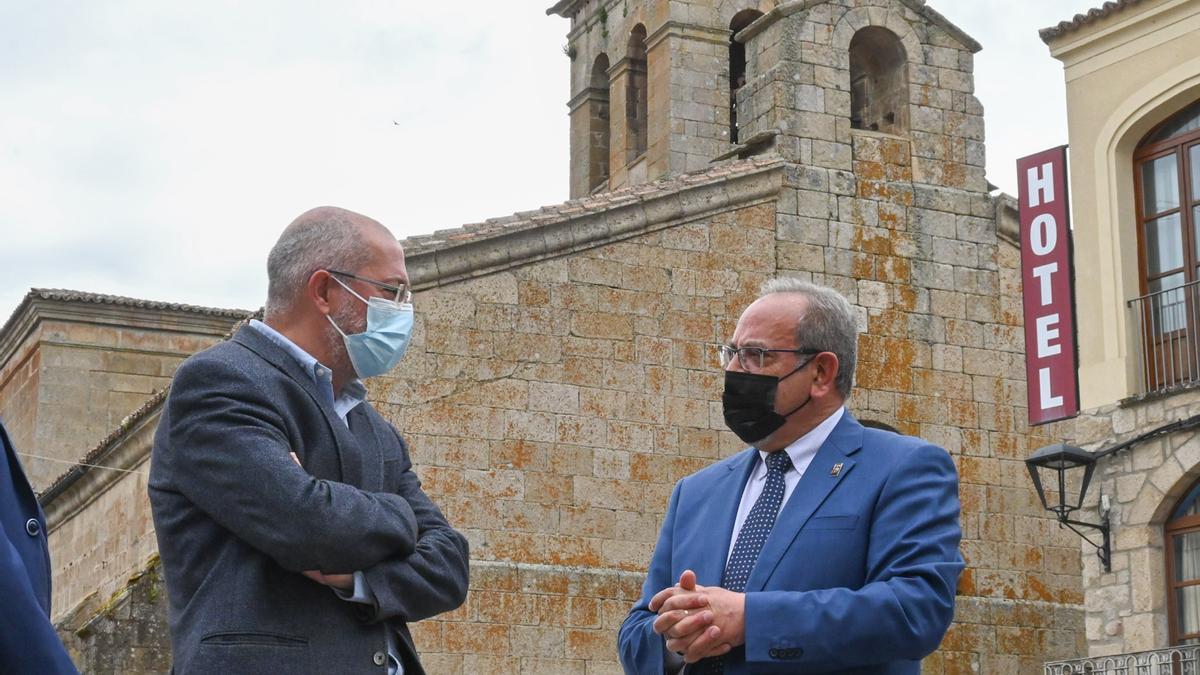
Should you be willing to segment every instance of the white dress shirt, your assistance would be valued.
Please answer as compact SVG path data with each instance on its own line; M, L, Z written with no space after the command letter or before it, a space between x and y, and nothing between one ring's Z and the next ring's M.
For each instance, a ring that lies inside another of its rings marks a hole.
M784 474L785 490L780 510L784 507L814 457L845 413L845 407L840 407L806 434L783 449L791 458L794 469ZM765 459L769 453L759 450L761 461L757 463L743 491L727 552L727 562L732 553L738 535L754 504L760 496L765 485L768 472Z

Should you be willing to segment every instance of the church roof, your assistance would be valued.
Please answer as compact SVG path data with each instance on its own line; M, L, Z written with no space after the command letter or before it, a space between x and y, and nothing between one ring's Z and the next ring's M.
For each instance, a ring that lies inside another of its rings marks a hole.
M762 155L745 159L718 163L700 171L657 180L529 211L401 240L406 252L406 263L417 290L458 282L621 240L689 219L693 219L747 200L772 198L779 190L779 178L763 178L778 172L784 164L778 155Z
M779 164L779 157L774 155L761 155L752 158L715 164L705 169L685 174L671 176L648 183L631 185L614 191L601 193L503 217L493 218L480 222L400 240L408 257L520 230L534 229L588 214L605 212L622 205L633 204L681 190L691 186L706 184L716 180L753 173L764 167Z
M1038 34L1044 42L1048 42L1121 11L1131 6L1139 4L1142 0L1116 0L1114 1L1106 1L1102 6L1090 9L1085 13L1076 14L1072 19L1062 21L1054 26L1041 29Z

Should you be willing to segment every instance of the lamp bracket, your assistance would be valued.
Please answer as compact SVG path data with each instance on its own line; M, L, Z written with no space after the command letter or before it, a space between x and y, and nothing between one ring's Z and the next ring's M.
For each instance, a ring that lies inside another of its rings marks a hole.
M1105 513L1102 522L1098 524L1072 520L1060 515L1059 519L1060 525L1065 525L1097 550L1097 555L1100 560L1105 572L1111 572L1111 554L1110 525L1107 512ZM1100 531L1103 542L1098 544L1076 527L1084 527Z

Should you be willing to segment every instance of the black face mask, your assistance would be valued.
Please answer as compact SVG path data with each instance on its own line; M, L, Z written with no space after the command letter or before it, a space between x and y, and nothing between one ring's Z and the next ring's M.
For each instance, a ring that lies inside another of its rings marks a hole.
M811 395L800 405L784 416L775 411L775 401L778 383L807 366L816 355L812 355L787 375L780 377L725 370L725 386L722 398L724 418L727 426L744 442L751 445L765 438L783 426L791 415L800 410L811 401Z

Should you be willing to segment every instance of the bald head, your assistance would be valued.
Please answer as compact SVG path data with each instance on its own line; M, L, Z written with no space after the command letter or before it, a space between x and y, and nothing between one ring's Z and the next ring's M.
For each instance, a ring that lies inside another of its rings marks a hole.
M268 255L268 296L265 313L268 318L286 313L303 293L311 275L319 269L335 269L353 272L371 263L379 247L371 245L389 241L398 247L394 236L380 223L366 216L339 207L323 206L306 211L287 226Z

